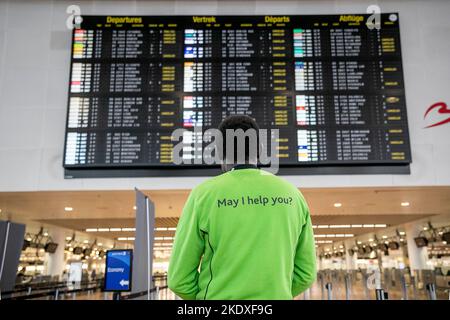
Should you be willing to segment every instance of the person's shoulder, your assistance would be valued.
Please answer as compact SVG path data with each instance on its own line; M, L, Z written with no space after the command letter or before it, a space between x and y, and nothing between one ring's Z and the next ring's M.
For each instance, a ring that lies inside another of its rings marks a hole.
M293 184L284 178L281 177L269 172L262 169L261 171L261 175L267 177L266 179L270 180L270 183L275 187L279 188L283 188L284 190L288 190L292 192L296 192L300 193L299 189Z
M227 173L223 173L219 175L214 177L209 178L193 188L191 192L193 196L198 195L200 195L206 193L226 178Z

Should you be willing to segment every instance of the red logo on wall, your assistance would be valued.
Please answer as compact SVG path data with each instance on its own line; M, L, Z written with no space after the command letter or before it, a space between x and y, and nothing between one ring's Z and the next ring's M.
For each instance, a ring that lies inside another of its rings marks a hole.
M436 111L441 115L447 115L447 119L438 122L427 126L424 128L429 128L439 126L450 122L450 110L445 102L437 102L429 107L424 116L424 119L428 116L431 111L435 109L439 109Z

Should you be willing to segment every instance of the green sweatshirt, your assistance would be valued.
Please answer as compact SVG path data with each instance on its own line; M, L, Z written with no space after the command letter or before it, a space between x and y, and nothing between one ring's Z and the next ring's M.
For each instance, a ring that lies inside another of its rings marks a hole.
M254 168L249 168L230 171L204 182L192 190L183 210L176 232L168 273L168 287L182 299L252 299L291 299L308 288L314 282L316 275L315 245L309 210L304 198L297 188L286 181L268 172Z

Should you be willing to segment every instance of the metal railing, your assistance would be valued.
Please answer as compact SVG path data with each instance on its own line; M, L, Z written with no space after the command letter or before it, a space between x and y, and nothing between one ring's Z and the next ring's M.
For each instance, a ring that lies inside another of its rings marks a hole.
M77 293L84 292L89 292L94 291L102 287L103 279L98 279L98 280L75 283L60 282L56 283L52 286L43 286L41 285L29 286L25 288L20 288L10 291L1 293L1 300L23 300L45 298L57 300L62 296L70 294L75 297Z
M322 270L318 272L317 281L307 293L303 295L303 299L340 300L349 300L353 299L362 300L384 300L388 299L393 300L437 300L450 299L450 276L436 276L432 274L432 271L424 270L420 272L415 276L411 275L408 269L384 269L380 274L380 281L381 287L373 288L369 288L367 281L373 275L365 269L348 271L344 270Z
M1 299L8 300L30 300L35 299L60 300L69 297L76 300L78 294L86 293L89 294L101 289L103 285L103 279L98 279L94 281L87 281L78 283L56 282L51 285L47 282L45 285L41 283L30 285L26 287L20 287L10 291L1 293ZM150 300L173 300L177 298L169 289L167 285L167 276L159 276L157 275L153 277L153 289L142 291L138 293L115 295L115 298L119 300L129 300L139 298L148 295ZM108 295L105 291L104 299L108 299Z

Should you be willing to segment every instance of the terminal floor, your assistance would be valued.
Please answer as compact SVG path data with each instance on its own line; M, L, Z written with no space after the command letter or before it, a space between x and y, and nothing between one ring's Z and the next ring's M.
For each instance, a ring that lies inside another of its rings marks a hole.
M376 300L375 290L365 290L362 281L353 281L351 285L349 300ZM315 282L309 292L309 299L314 300L328 300L328 295L327 291L324 287L323 291L319 282ZM346 298L345 284L333 283L331 295L332 300L345 300ZM423 289L417 289L415 294L413 287L408 287L407 292L407 300L424 300L428 299L427 292ZM384 289L388 292L388 300L403 300L404 298L400 286ZM437 290L437 298L440 300L445 300L449 299L448 292ZM308 292L305 298L305 294L299 295L296 299L300 300L304 299L308 299Z
M350 295L350 300L375 300L375 293L373 290L368 292L369 297L362 286L358 285L353 285ZM89 294L78 294L74 297L68 296L64 299L95 300L112 300L112 293L104 293L99 291ZM309 299L314 300L327 300L328 296L326 290L323 291L323 298L322 295L322 291L319 284L316 283L311 287ZM345 288L336 285L332 292L332 300L345 300ZM393 289L388 292L390 300L402 300L402 292L398 289ZM172 292L165 293L161 292L159 299L162 300L172 300L176 298ZM425 290L417 290L417 300L426 300L427 296ZM438 292L438 298L443 300L448 299L448 297L445 292ZM411 288L408 293L408 299L413 300L414 298L414 294ZM301 300L305 299L305 296L302 294L295 298Z
M354 281L351 287L349 300L374 300L376 299L374 290L365 290L361 281ZM71 300L112 300L112 293L106 293L99 291L87 293L80 293L73 295L61 296L60 299ZM298 300L309 299L314 300L328 300L328 295L327 290L321 290L321 286L319 282L315 282L307 294L302 294L295 298ZM334 283L331 295L332 300L346 300L345 287L346 286ZM413 288L409 286L408 291L408 300L424 300L428 299L426 291L422 289L417 289L415 295ZM403 295L401 289L398 287L392 287L388 289L389 300L403 300ZM171 300L175 299L175 296L170 290L164 290L159 293L159 300ZM449 293L445 291L439 290L437 292L437 298L440 300L445 300L449 299Z

